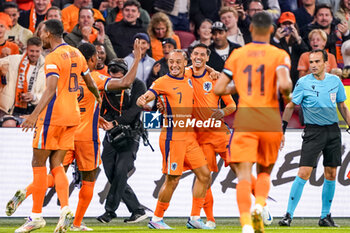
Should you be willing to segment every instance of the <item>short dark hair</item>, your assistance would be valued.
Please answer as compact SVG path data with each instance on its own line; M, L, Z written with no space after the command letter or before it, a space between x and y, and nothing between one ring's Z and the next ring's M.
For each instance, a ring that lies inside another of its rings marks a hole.
M333 14L332 7L330 5L326 4L317 4L315 8L314 15L315 16L316 16L319 10L322 9L326 8L330 10L332 16L333 18Z
M211 52L211 51L208 46L202 43L200 43L196 45L193 47L191 54L194 50L194 49L200 47L201 48L205 48L207 52L207 55L210 56Z
M96 39L93 43L93 45L98 46L103 46L105 45L97 40Z
M258 12L252 16L252 24L254 32L259 35L266 35L270 32L270 28L271 28L273 24L273 20L271 15L267 12L263 11L262 12Z
M18 5L14 2L5 2L3 5L3 10L5 10L11 8L17 8L15 9L19 10Z
M82 10L90 10L91 11L93 16L94 16L94 12L92 8L90 7L82 7L79 9L78 18L80 18L80 14Z
M139 2L136 0L128 0L124 3L123 8L123 9L128 6L136 6L140 12L140 10L141 6Z
M316 50L312 50L310 53L310 54L319 53L319 52L323 54L322 55L324 62L328 61L328 55L326 51L322 49L314 49Z
M51 10L55 10L59 11L59 13L62 17L61 10L60 8L56 6L53 6L49 8L46 13L46 18L48 16L48 12L53 11Z
M51 20L44 21L45 26L45 30L52 34L53 36L58 37L62 37L64 30L62 22L56 19L49 19Z
M40 38L35 36L30 38L27 40L27 47L33 45L41 47L42 46L42 42Z
M96 50L95 46L89 43L82 43L82 44L78 46L79 51L82 53L86 60L87 61L94 55L96 54Z

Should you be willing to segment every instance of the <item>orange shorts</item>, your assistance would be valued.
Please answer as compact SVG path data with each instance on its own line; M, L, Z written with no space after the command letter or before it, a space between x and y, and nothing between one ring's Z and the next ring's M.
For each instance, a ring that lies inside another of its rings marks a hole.
M261 165L266 167L276 162L281 141L282 137L282 132L239 132L235 131L233 135L229 144L229 151L227 159L227 163L252 162L252 163L256 162Z
M75 158L76 160L79 171L91 171L97 168L101 164L100 147L99 149L100 144L98 142L90 141L75 141L74 146L75 144L75 146L74 150L69 150L66 154L63 162L63 166L66 166L72 163Z
M191 137L187 140L166 140L160 139L159 141L160 149L162 153L163 157L163 168L162 170L164 174L173 175L182 175L183 171L188 170L192 170L203 166L207 164L205 157L202 151L194 137Z
M225 132L198 132L196 133L198 142L205 156L208 163L208 167L211 172L218 172L217 162L216 160L216 156L218 153L225 162L225 166L229 166L226 162L226 158L228 153L228 146L230 138L230 134L228 134Z
M33 148L41 149L46 150L70 150L74 149L74 137L77 126L60 126L44 125L40 124L36 126L33 138Z

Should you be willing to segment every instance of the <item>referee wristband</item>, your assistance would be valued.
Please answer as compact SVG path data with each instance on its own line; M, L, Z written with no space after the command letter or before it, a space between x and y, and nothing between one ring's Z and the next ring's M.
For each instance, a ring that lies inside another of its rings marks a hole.
M283 134L285 134L288 123L288 122L283 120L282 122L282 126Z

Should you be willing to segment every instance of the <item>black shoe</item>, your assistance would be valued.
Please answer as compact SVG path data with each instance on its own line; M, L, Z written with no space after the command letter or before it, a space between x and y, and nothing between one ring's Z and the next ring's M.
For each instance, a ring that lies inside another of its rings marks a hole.
M139 222L148 218L147 214L144 212L142 213L132 213L131 217L130 217L126 219L124 219L124 222L127 223L135 223Z
M98 217L95 218L102 223L109 223L112 219L117 217L115 213L107 212L104 213L104 214Z
M292 221L291 215L288 213L287 212L284 216L278 223L280 226L290 226L290 225Z
M331 214L328 214L326 217L321 219L320 217L318 224L321 227L338 227L340 226L336 224L331 216Z

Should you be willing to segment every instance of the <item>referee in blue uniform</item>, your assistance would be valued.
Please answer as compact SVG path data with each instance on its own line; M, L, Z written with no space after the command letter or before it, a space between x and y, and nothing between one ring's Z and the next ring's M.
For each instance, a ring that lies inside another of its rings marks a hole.
M321 216L319 220L319 226L330 227L339 227L334 222L330 213L331 204L334 196L335 188L335 183L337 166L341 166L341 133L338 125L337 106L348 126L350 122L350 113L344 102L346 99L345 89L340 79L336 76L325 72L328 60L327 53L323 50L314 50L309 54L310 69L311 73L299 79L293 92L292 101L288 103L282 117L283 123L283 131L284 133L296 105L301 105L304 116L304 122L306 126L302 137L303 139L298 173L292 185L289 197L287 211L283 218L279 222L279 226L290 226L293 217L294 211L301 197L304 186L310 176L312 171L317 165L318 156L323 152L324 180L322 195L322 207ZM283 137L281 146L283 147L284 137Z

